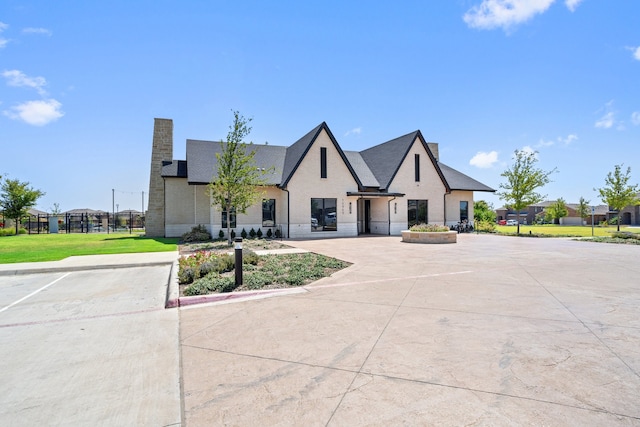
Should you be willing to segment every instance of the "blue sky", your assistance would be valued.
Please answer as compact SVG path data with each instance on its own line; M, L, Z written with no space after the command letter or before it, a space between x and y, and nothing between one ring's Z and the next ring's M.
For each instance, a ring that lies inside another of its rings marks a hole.
M380 2L310 1L251 2L191 1L29 1L3 0L0 16L0 175L25 181L47 193L36 207L49 212L56 202L62 210L85 208L112 210L112 188L119 209L140 209L148 190L150 154L154 117L174 119L174 158L185 159L185 139L224 139L235 110L252 119L251 142L289 145L325 120L344 150L361 150L419 129L428 140L440 143L440 161L497 189L516 149L538 150L539 168L559 170L541 193L575 203L581 196L599 205L594 187L601 187L608 172L618 163L632 168L632 183L640 182L640 7L638 0L452 0ZM476 193L476 200L485 199L498 208L502 203L495 194Z

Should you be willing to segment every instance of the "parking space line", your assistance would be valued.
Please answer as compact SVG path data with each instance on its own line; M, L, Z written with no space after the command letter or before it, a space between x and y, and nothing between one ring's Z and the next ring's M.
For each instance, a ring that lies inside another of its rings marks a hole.
M0 309L0 313L7 310L8 309L15 305L20 303L46 289L64 278L71 274L71 272L67 272L69 273L66 273L62 276L46 285L40 288L26 296Z

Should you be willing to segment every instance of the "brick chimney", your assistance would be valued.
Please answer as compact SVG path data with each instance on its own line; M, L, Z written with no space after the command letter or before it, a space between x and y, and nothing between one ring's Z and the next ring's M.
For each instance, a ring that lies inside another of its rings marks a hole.
M163 161L171 161L173 158L173 121L169 119L154 118L154 126L151 161L150 176L148 209L146 217L146 236L153 237L165 237L165 204L164 181L161 175Z
M439 161L439 148L438 143L432 142L427 142L427 144L430 150L437 161Z

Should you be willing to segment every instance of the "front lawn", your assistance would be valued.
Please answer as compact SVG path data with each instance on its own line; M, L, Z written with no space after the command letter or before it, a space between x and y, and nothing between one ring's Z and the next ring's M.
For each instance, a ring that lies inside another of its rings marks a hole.
M587 226L553 225L549 224L547 225L520 225L520 235L527 235L559 237L592 237L592 226ZM594 236L607 237L611 237L617 230L617 226L612 226L604 227L596 226L593 228ZM517 231L517 226L506 226L496 225L496 231L501 234L515 235ZM640 233L640 227L631 227L621 226L619 231L624 232Z
M45 234L19 235L0 237L0 264L26 262L57 261L71 256L86 255L132 253L177 251L177 238L148 238L134 234L121 234L117 233L105 234L79 234Z

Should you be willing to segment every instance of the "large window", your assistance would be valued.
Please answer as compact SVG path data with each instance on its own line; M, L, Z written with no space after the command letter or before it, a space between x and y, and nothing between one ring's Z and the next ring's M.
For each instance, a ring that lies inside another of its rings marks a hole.
M321 171L321 178L327 178L327 151L326 147L321 147L320 151L321 157L321 165L320 163Z
M232 207L230 217L230 228L236 228L236 213L235 208ZM223 211L222 214L222 228L227 228L227 211Z
M424 223L428 223L428 200L408 200L408 226L410 227L416 224Z
M461 201L460 204L460 221L468 221L469 217L468 212L468 201Z
M275 199L264 199L262 202L262 227L274 227L276 223L275 218Z
M311 230L315 232L318 231L337 231L337 199L333 198L311 198Z

